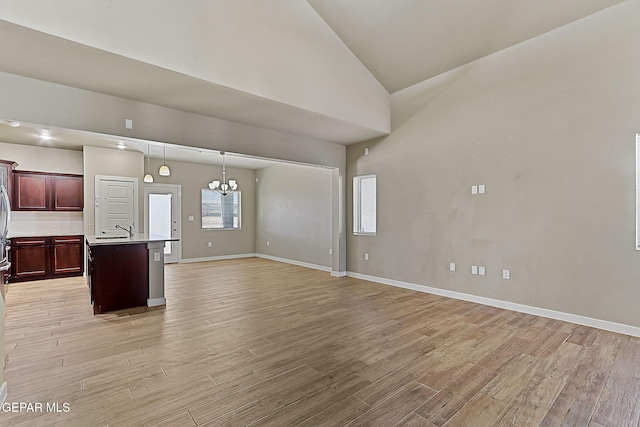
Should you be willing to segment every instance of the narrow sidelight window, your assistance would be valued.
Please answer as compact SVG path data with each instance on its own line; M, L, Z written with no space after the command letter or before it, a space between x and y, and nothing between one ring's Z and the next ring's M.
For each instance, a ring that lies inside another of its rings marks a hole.
M353 232L357 235L376 235L376 174L370 174L372 175L355 176L353 184L354 228Z

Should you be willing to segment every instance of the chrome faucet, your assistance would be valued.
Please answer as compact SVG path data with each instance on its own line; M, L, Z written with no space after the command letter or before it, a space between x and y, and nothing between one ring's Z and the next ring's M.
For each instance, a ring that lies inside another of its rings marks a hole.
M128 232L130 238L133 238L134 234L133 233L133 227L129 225L127 225L128 229L123 226L119 224L118 224L114 226L116 227L114 228L118 228Z

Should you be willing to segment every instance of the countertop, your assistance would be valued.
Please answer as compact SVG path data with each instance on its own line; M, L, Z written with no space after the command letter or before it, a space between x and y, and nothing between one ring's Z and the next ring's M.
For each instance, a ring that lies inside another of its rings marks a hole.
M117 237L101 238L101 236L89 235L85 236L87 244L90 246L118 245L127 244L135 244L156 242L175 241L180 240L176 238L168 238L156 235L142 234L137 234L130 238L127 236Z
M76 233L72 232L68 233L50 233L34 232L12 233L10 232L7 237L9 239L13 238L30 237L49 237L72 236L82 236L83 234L82 232Z

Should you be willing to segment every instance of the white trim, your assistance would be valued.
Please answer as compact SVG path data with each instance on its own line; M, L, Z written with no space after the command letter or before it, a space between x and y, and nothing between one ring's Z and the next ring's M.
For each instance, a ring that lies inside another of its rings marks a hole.
M299 261L288 259L257 253L255 256L257 257L266 259L274 261L286 263L299 266L318 270L328 272L332 272L331 267L318 265Z
M1 405L6 401L7 395L7 390L8 386L6 381L5 381L0 388L0 405Z
M347 276L347 272L345 271L331 271L331 276L334 277L345 277Z
M389 279L366 275L348 271L347 276L359 279L436 295L472 302L495 307L539 316L568 322L633 336L640 337L640 327L633 326L567 313L536 307L500 300L467 294L459 292L425 286Z
M184 258L179 261L179 263L189 263L202 262L213 261L233 259L246 258L250 258L258 256L254 253L247 254L239 254L229 255L217 256L197 258Z
M157 306L166 305L166 298L162 297L164 298L159 298L147 299L147 306L149 307L153 307Z

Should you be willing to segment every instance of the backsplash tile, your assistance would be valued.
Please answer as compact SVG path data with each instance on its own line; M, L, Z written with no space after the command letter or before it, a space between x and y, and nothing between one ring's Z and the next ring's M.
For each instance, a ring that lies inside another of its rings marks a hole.
M11 221L9 229L9 237L49 236L52 235L84 235L83 212L67 212L47 211L45 212L17 211L12 212Z

